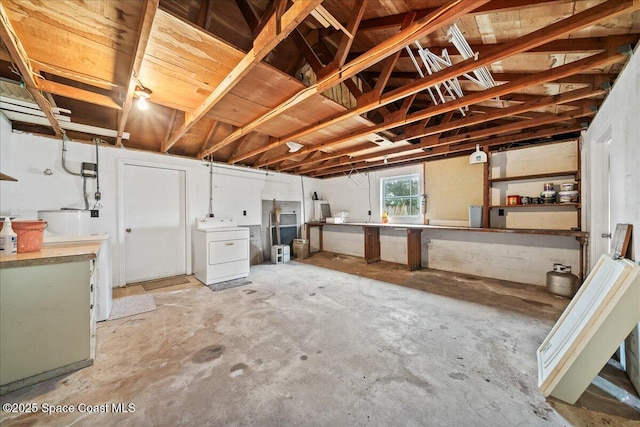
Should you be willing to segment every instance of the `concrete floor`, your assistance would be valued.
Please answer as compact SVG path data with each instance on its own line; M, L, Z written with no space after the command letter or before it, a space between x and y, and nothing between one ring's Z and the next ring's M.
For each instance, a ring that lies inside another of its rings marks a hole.
M568 302L536 287L435 271L406 272L396 264L380 263L368 266L359 258L317 254L308 260L281 265L252 266L251 284L215 293L192 278L191 283L153 291L158 310L99 324L97 354L94 366L2 396L2 403L29 403L73 406L74 414L0 414L1 425L125 425L130 426L283 425L340 426L362 425L481 426L639 425L640 413L623 409L591 387L576 406L546 400L537 390L536 350ZM79 404L100 405L133 404L135 410L127 413L78 413ZM116 296L144 293L140 285L116 290ZM313 266L326 264L353 274Z

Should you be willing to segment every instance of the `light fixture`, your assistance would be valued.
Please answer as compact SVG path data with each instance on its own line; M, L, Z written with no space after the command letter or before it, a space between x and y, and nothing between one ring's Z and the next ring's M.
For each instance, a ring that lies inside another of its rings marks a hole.
M148 106L147 99L150 98L152 91L149 89L139 84L136 87L134 91L134 97L138 97L137 107L142 110L147 110Z
M383 158L383 160L384 164L388 164L388 157L386 154Z
M286 144L288 146L289 150L291 153L299 151L303 146L303 145L294 141L287 141Z
M480 149L480 145L476 143L476 151L471 154L469 158L469 163L472 164L486 163L487 161L487 154L483 151Z

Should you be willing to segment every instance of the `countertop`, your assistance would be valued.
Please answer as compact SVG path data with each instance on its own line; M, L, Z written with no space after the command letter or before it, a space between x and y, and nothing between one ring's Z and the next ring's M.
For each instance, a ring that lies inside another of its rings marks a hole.
M100 247L100 242L90 241L88 242L73 242L54 244L48 244L39 251L34 252L20 253L12 255L0 256L0 268L8 268L73 262L95 259Z
M578 237L583 238L588 237L588 233L583 231L573 230L534 229L478 228L454 226L429 225L419 224L379 223L365 223L359 222L337 223L338 224L322 222L312 221L306 224L312 226L362 226L398 229L413 229L463 231L474 232L506 233L521 234L548 235Z

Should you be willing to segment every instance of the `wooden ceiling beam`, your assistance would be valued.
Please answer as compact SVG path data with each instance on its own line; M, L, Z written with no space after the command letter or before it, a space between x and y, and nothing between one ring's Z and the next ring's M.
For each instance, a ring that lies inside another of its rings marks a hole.
M0 36L13 62L17 67L28 90L44 114L56 135L61 137L64 133L54 114L50 103L38 89L33 69L31 65L29 57L15 31L2 4L0 2Z
M381 96L396 65L401 53L405 50L401 49L396 52L385 60L382 70L379 75L373 90L377 97ZM416 17L416 12L408 12L405 16L401 25L400 30L401 31L413 23Z
M421 148L437 146L431 142L435 137L435 141L445 132L464 128L518 115L527 112L553 105L562 105L574 101L595 96L604 93L604 90L579 89L559 95L543 97L525 104L496 110L490 113L473 115L456 120L446 120L452 116L445 116L441 124L425 128L420 123L409 132L416 135L404 139L411 139L419 137L424 138L420 144L406 145L400 146L357 157L354 158L359 161L386 155L392 155ZM336 156L327 155L324 159L344 156L348 154L352 154L357 151L351 148L351 152L341 152ZM528 127L535 126L535 122L528 122ZM550 117L550 115L544 115L541 119ZM453 110L446 114L451 114L456 111ZM298 168L304 165L298 164ZM362 149L371 148L370 146ZM312 163L308 161L307 165ZM588 108L585 104L584 108Z
M416 22L404 30L384 41L371 49L365 54L321 79L314 84L300 91L267 113L247 124L226 139L228 143L253 130L261 125L304 101L312 96L322 92L338 84L391 55L405 46L444 26L448 25L486 2L486 0L481 0L470 2L456 0L440 8L435 12ZM230 159L229 163L234 163L281 145L290 140L294 140L298 138L282 138L275 144L270 144L239 157Z
M36 78L35 82L38 89L44 92L86 102L92 104L118 110L122 110L122 106L120 105L110 97L105 95L67 85L42 78Z
M640 9L640 3L633 0L610 0L540 29L520 38L504 44L501 50L491 51L476 61L471 58L439 72L405 85L395 90L385 93L382 97L330 118L285 136L281 140L295 139L317 131L351 117L365 113L380 106L399 100L479 67L487 65L580 29L632 10ZM493 97L518 90L517 84L523 87L545 82L620 61L625 57L615 49L611 48L606 51L545 72L537 73L526 78L503 85L436 106L422 112L431 111L437 114L477 102L487 94L494 94ZM413 112L404 122L385 123L357 132L353 132L310 147L303 148L302 151L318 150L343 143L367 134L400 126L429 117L430 113L420 116ZM267 150L274 147L262 147Z
M267 24L254 40L253 48L240 61L197 109L193 111L191 118L173 133L167 145L169 149L197 122L203 117L226 95L270 52L297 27L322 0L296 1L283 15L281 21L281 33L276 33L277 28L276 15L272 15ZM201 154L205 156L237 139L243 135L239 135L231 140L225 140Z
M245 136L241 138L236 141L235 146L232 151L230 155L231 156L232 156L238 153L242 147L243 143L245 142L249 135L245 135Z
M281 18L283 13L286 8L287 0L270 0L265 9L262 16L259 20L255 26L251 27L253 32L254 37L257 37L266 25L275 17L275 33L276 35L280 33L282 29L281 24ZM251 9L254 13L253 9Z
M298 29L296 28L291 34L291 38L294 42L312 69L316 74L325 66L321 61L318 56Z
M164 151L164 147L175 125L177 117L178 110L173 109L171 114L167 128L161 144L161 152Z
M201 2L199 8L197 20L196 25L202 28L206 28L207 19L209 14L209 0L201 0Z
M549 83L588 84L595 87L604 82L614 82L618 75L614 73L591 73L589 74L575 74ZM519 73L515 72L505 73L496 73L492 72L491 74L496 82L506 82L533 74L532 72L527 72ZM417 73L407 72L393 72L389 79L413 80L417 77ZM392 90L402 86L390 84L386 87ZM460 77L466 80L466 77ZM373 77L374 81L377 77Z
M214 120L211 124L203 141L198 152L197 157L202 160L205 156L201 154L208 146L213 137L214 138L222 123L218 120Z
M438 139L434 141L427 137L420 144L416 144L416 148L430 148L474 140L511 132L524 130L524 129L547 125L595 115L596 111L589 108L583 108L558 114L549 114L544 117L540 117L535 119L525 119L513 123L476 130Z
M543 83L557 78L618 62L624 59L625 55L612 49L608 51L545 71L538 73L483 91L467 95L461 98L427 108L407 115L405 119L364 128L358 131L353 131L349 133L312 146L303 148L302 152L312 151L335 146L356 139L364 137L374 132L378 132L420 121L443 113L514 92L536 84ZM266 166L265 163L258 166Z
M475 14L495 12L496 11L506 9L521 8L551 2L557 0L492 0L469 13ZM396 28L402 24L404 17L404 13L393 15L369 19L361 22L360 31L369 31L392 28ZM420 19L434 11L434 8L428 8L415 10L416 15L416 19Z
M576 38L555 40L533 48L522 53L543 53L548 54L585 53L602 51L607 49L612 45L635 44L640 38L640 34L634 33L629 34L617 35L602 37L596 37ZM436 55L441 55L443 49L447 49L450 56L460 56L456 49L452 44L445 44L443 45L434 45L424 46ZM488 43L478 45L474 44L470 45L471 49L475 52L481 53L486 50L498 48L505 43ZM409 54L405 49L400 52L400 58L409 58ZM351 52L348 59L358 56L363 52ZM411 49L415 56L419 56L418 49Z
M253 31L257 28L259 22L255 12L250 4L247 0L234 0L239 9L243 17L249 28Z
M403 136L397 138L397 140L405 140L424 137L464 127L480 124L489 121L507 117L555 105L559 105L583 99L600 95L606 92L601 89L583 88L557 95L542 97L536 100L530 101L522 104L500 109L492 113L471 115L454 121L445 122L435 126L426 127L421 124L405 127Z
M534 128L572 120L575 119L595 115L595 111L589 108L584 108L558 114L549 114L533 119L525 119L515 122L498 126L492 126L442 138L436 138L426 137L422 139L420 143L411 146L411 150L422 149L432 149L436 147L471 141L477 139L487 138L492 136L524 130L530 128ZM394 152L382 153L372 156L363 156L353 159L357 161L365 160L383 155L388 155L397 154L407 150L400 150L396 149Z
M550 127L546 126L496 138L490 138L465 144L451 145L445 145L429 150L403 156L393 157L389 157L386 164L383 160L377 161L365 161L350 164L349 166L341 165L335 169L329 170L317 170L317 172L309 174L309 176L319 178L338 174L350 170L354 167L359 170L368 169L379 167L387 167L390 165L399 165L423 161L428 158L451 154L467 152L473 151L477 144L485 148L525 141L548 138L558 135L581 132L582 126L578 124L569 124L565 125Z
M43 72L88 85L103 89L110 90L116 92L120 95L126 92L127 88L121 84L78 73L50 64L43 63L36 60L30 60L34 67Z
M333 71L343 66L345 62L354 40L354 36L356 33L366 7L368 0L357 0L353 7L351 15L347 24L346 29L342 37L333 61L325 67L325 71L318 76L319 79L330 72L328 71Z
M143 4L143 10L138 29L137 39L134 52L132 52L132 60L127 75L129 79L125 99L122 106L122 111L118 118L118 125L116 141L116 146L122 146L122 137L125 131L126 124L133 104L133 98L135 89L137 85L137 78L148 43L153 23L159 4L159 0L146 0Z

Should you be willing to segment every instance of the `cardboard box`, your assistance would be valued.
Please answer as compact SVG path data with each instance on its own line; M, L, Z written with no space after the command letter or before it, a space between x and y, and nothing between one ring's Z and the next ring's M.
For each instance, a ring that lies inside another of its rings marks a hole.
M297 258L304 259L310 257L309 246L309 239L294 239L293 244L293 249L294 257Z

